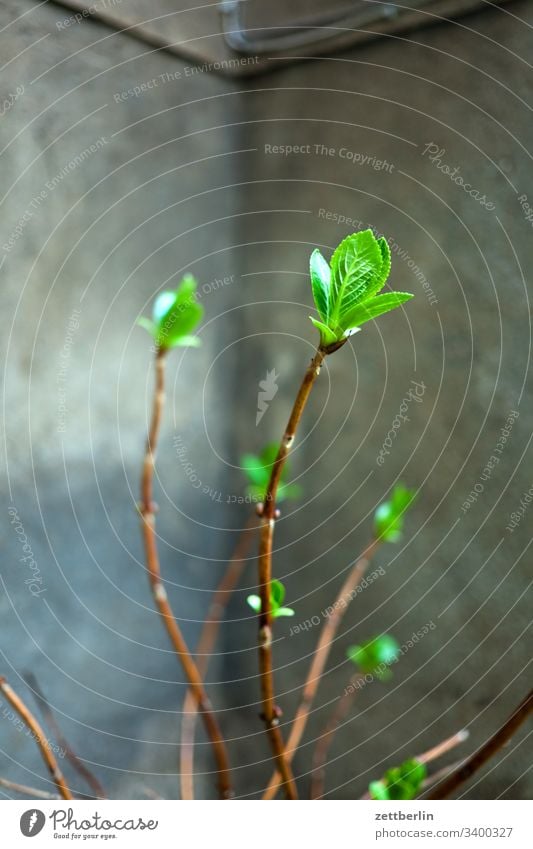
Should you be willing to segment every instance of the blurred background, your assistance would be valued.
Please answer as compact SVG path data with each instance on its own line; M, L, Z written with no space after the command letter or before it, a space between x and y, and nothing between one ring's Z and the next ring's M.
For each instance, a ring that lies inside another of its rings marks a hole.
M24 675L35 674L67 738L114 798L176 797L183 677L153 606L145 571L136 505L153 378L149 336L135 324L160 290L176 286L185 271L196 275L205 311L201 348L176 350L170 357L168 402L157 468L158 533L166 589L191 647L195 645L210 599L249 515L240 457L280 438L297 388L316 343L307 258L317 245L327 257L345 234L368 226L391 240L392 288L416 294L408 306L370 324L328 361L309 402L292 458L290 479L302 486L302 498L285 506L276 531L274 566L297 617L277 622L274 659L285 736L297 704L320 628L290 630L326 609L371 535L373 511L399 480L419 491L400 544L382 547L373 564L384 572L354 601L340 627L294 771L305 797L314 744L352 672L346 647L386 631L403 643L430 622L435 626L400 660L391 683L365 687L332 745L326 780L328 798L356 798L387 768L468 726L472 736L459 755L472 751L500 725L530 685L531 519L524 497L532 485L529 268L533 203L530 38L533 11L529 2L416 4L419 16L396 4L355 3L349 10L329 6L320 27L301 28L302 16L324 15L324 4L292 2L188 9L185 3L102 2L93 6L5 0L0 9L2 56L0 299L4 372L0 673L34 707ZM208 674L209 690L229 744L238 796L259 797L271 773L269 747L259 718L255 620L244 599L257 588L253 553L228 612ZM525 729L495 762L461 791L466 798L529 798L532 786ZM2 703L0 777L51 790L34 742L9 718ZM214 797L215 784L209 746L199 728L197 795ZM422 387L382 464L376 461L412 383ZM276 395L256 426L259 383L275 370ZM489 471L504 429L507 436Z

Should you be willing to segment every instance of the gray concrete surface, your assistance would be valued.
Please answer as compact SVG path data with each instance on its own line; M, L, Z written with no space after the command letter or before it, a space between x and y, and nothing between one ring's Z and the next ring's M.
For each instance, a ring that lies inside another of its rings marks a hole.
M177 796L177 747L183 682L147 593L135 505L152 375L148 338L134 323L155 292L191 269L206 286L202 350L173 354L169 406L158 469L159 530L164 571L173 603L191 644L249 508L229 503L243 489L238 456L281 434L293 394L315 343L306 262L314 245L328 253L352 226L337 223L342 215L394 238L392 286L417 294L407 308L372 325L329 360L311 399L291 467L306 491L302 502L286 510L277 528L275 569L298 616L280 624L275 651L280 706L291 719L319 627L290 637L291 625L319 614L333 598L349 565L368 539L371 512L398 478L421 490L402 543L376 556L386 573L358 598L341 627L304 744L294 764L305 796L313 744L351 672L344 657L347 645L386 630L403 642L430 621L437 626L403 657L391 685L365 688L332 749L326 788L334 798L355 798L385 767L469 725L472 749L500 724L528 687L531 557L529 512L511 533L506 527L531 483L530 327L528 285L531 226L517 198L532 197L530 87L524 64L533 12L525 1L365 47L349 54L303 63L243 84L189 71L187 65L88 20L58 31L65 9L7 1L1 8L3 93L22 92L2 116L1 339L4 374L5 467L0 650L2 670L30 701L22 676L31 669L49 697L67 737L116 798L144 798L147 786L169 799ZM250 561L211 668L211 692L230 743L239 794L258 794L269 775L268 751L258 719L254 625L243 600L256 581ZM525 730L508 751L464 791L469 798L529 798L532 792ZM6 716L0 726L1 776L42 787L49 786L33 743ZM413 404L382 467L375 460L413 379L426 386L421 402ZM258 383L274 367L280 392L256 429ZM203 737L198 751L199 795L213 795L212 763ZM457 168L485 204L465 192L423 151L430 142L439 148L440 165ZM497 466L481 480L511 411L519 411ZM32 585L14 525L26 534L42 583ZM209 495L191 485L174 447L177 435L186 447L187 460ZM264 146L298 144L304 152L283 156ZM466 512L461 505L480 482L484 488ZM127 90L158 79L137 97Z

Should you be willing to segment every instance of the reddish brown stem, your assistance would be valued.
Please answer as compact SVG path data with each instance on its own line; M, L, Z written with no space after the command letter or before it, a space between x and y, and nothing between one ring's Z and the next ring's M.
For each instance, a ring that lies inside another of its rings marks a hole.
M420 755L416 756L416 760L426 764L442 756L467 740L469 736L469 732L465 729L463 729Z
M334 710L322 734L318 739L313 758L310 799L318 799L323 796L325 783L325 767L328 753L337 729L347 715L356 696L358 683L365 677L359 673L355 673L351 678L343 694L338 700Z
M222 617L246 564L246 558L250 550L258 525L257 515L253 515L249 519L242 532L227 568L213 596L196 648L196 662L202 678L205 678L210 659L216 643ZM194 800L194 743L197 712L197 706L192 692L188 689L183 708L182 729L180 751L180 767L181 795L183 800Z
M153 501L153 476L156 451L165 398L165 373L166 351L159 349L156 355L156 381L152 414L143 467L141 485L141 501L139 507L146 557L147 568L152 594L176 654L182 665L186 677L205 725L207 733L212 745L217 767L220 798L227 799L232 797L229 762L224 741L211 704L204 687L200 673L194 661L171 608L161 577L155 530L155 505Z
M31 731L41 753L43 759L62 798L66 800L71 800L74 798L59 767L56 759L51 750L50 744L45 735L43 730L38 722L19 696L15 692L7 682L4 677L0 677L0 690L12 707L19 715L23 721Z
M431 775L426 778L422 784L421 790L417 798L418 799L424 798L424 794L432 787L459 767L464 761L459 760L451 764L441 768ZM363 798L370 798L369 794Z
M469 779L508 742L518 729L526 720L533 710L533 689L528 694L497 732L467 760L435 789L427 798L431 800L445 799L451 795L465 782Z
M463 729L425 752L416 756L415 760L426 764L438 758L447 753L468 739L469 733L467 730ZM438 781L445 775L449 774L451 770L455 769L463 761L460 761L455 764L443 768L433 775L426 778L422 786L423 791ZM361 799L371 799L370 793L367 790L361 797Z
M33 674L28 674L24 677L28 685L32 690L39 706L43 717L48 728L60 746L64 749L65 755L71 765L82 777L91 789L96 798L106 798L106 794L102 785L99 781L85 765L74 751L63 734L56 720L50 705L37 680Z
M16 783L0 777L0 786L25 797L30 797L49 800L57 800L61 798L59 795L50 793L34 788Z
M272 577L272 553L274 529L276 516L276 496L284 465L294 441L295 435L313 385L319 373L326 353L319 347L307 369L301 384L272 468L262 512L258 563L259 571L258 579L261 602L261 610L259 614L259 632L258 637L260 678L262 705L262 716L287 798L297 799L297 791L289 761L285 754L285 748L283 738L279 725L279 712L275 700L272 652L272 622L270 592Z
M304 687L301 701L295 716L286 747L286 758L291 761L304 733L313 701L315 697L337 630L349 604L352 600L378 546L380 541L372 540L361 556L352 567L337 596L336 600L332 606L332 613L326 620L321 631ZM280 785L280 772L275 772L271 778L263 797L266 801L275 797Z

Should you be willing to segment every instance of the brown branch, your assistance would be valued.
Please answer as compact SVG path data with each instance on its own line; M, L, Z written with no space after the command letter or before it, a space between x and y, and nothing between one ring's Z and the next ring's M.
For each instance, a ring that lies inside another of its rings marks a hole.
M453 735L420 755L415 756L415 760L426 764L442 756L467 740L469 736L469 732L465 729L463 729ZM424 792L431 786L460 765L463 761L459 761L454 764L444 767L432 776L428 776L424 781L422 787ZM361 799L371 799L370 793L367 790L361 797Z
M420 794L416 797L418 801L426 798L425 793L444 778L450 774L450 772L456 770L465 760L460 760L443 767L433 774L426 777L422 784ZM363 800L369 800L372 798L367 790L360 798Z
M445 799L455 792L460 786L470 778L507 743L533 710L533 689L528 694L498 731L466 761L434 790L427 798L431 800Z
M338 700L332 715L328 721L322 735L318 738L313 758L310 799L319 799L323 796L325 781L325 767L328 753L337 729L347 715L353 703L357 690L357 684L365 677L357 671L351 678L343 694Z
M311 789L311 799L317 799L323 797L325 778L325 766L328 754L335 732L347 715L355 697L358 681L362 680L364 676L356 672L352 677L343 694L340 698L332 716L322 736L318 739L314 755ZM416 760L426 764L448 752L467 739L469 735L466 730L461 730L455 734L420 755L416 756Z
M155 530L155 517L156 507L153 501L153 480L155 457L165 398L165 372L166 350L158 349L156 356L156 381L151 422L147 441L141 481L141 500L139 508L146 555L147 570L154 601L158 609L176 654L182 666L212 744L217 767L220 798L227 799L232 797L229 762L224 741L216 718L202 682L202 677L194 661L171 608L161 577Z
M32 673L25 674L25 680L32 691L41 710L42 715L50 731L53 735L60 746L64 749L65 755L72 766L82 777L92 790L96 798L106 799L106 793L101 783L85 765L74 751L63 734L56 720L51 707L48 701L40 687L36 678Z
M196 648L196 662L202 678L205 678L210 659L216 643L222 617L246 564L246 559L257 530L257 515L251 515L241 533L234 551L226 570L213 596ZM181 796L183 800L194 800L194 745L197 711L197 706L192 692L188 690L184 701L180 753L180 766Z
M465 729L463 729L420 755L416 756L416 760L426 764L442 756L467 740L469 736L469 732Z
M61 798L59 795L50 793L24 785L13 782L1 777L0 778L0 786L1 786L18 794L23 796L49 800L57 800Z
M16 711L32 733L40 751L43 759L62 798L66 800L71 800L74 798L59 767L56 759L51 750L50 744L45 735L43 730L38 722L19 696L15 692L7 682L5 678L0 675L0 690L10 704L12 708Z
M286 756L290 763L303 735L314 699L338 628L346 610L364 576L374 554L379 545L379 540L372 540L361 556L352 567L336 598L331 615L327 619L321 631L304 687L301 701L295 716L286 747ZM269 800L275 797L280 785L280 773L275 771L264 794L262 799Z
M289 761L286 756L283 738L279 725L279 710L275 702L275 697L272 654L272 622L270 592L272 577L272 554L273 538L276 515L276 496L284 464L294 441L296 431L315 380L319 374L326 352L319 347L307 369L300 387L273 465L266 493L261 522L258 569L258 579L261 602L261 610L259 614L259 632L258 636L260 677L262 704L262 716L270 742L277 768L283 781L284 790L289 799L297 799L297 791Z
M425 798L424 794L432 787L459 767L465 760L459 760L451 764L443 767L431 775L427 776L422 785L420 794L416 798L419 800ZM370 798L369 795L363 798Z

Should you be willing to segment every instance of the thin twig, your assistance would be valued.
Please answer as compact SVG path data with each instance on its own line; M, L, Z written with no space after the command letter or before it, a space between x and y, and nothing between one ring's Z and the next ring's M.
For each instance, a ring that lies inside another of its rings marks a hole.
M14 691L3 676L0 676L0 690L12 707L19 715L23 721L28 727L33 735L45 763L62 798L66 800L70 800L74 798L59 767L56 759L51 750L50 744L45 735L43 730L38 722L19 696Z
M426 764L442 756L467 740L469 736L469 732L464 728L450 737L423 753L415 757L415 760ZM438 781L452 770L456 769L464 760L448 766L444 767L432 776L428 776L423 783L422 787L424 791ZM361 797L361 799L371 799L370 793L367 790Z
M13 782L1 777L0 778L0 786L12 791L20 795L27 797L27 796L41 799L52 800L57 800L61 798L59 795L51 793L24 785Z
M165 372L166 350L158 349L156 356L156 381L151 422L146 445L141 484L141 500L139 508L146 555L147 568L152 594L176 654L182 666L204 722L208 736L211 741L217 767L220 798L227 799L232 797L229 763L225 744L211 704L205 691L200 673L194 661L171 608L166 591L162 582L155 530L155 518L156 506L153 501L153 480L155 457L165 398Z
M326 620L321 631L304 687L301 701L296 713L286 746L286 756L290 763L303 735L314 699L338 628L348 606L354 597L357 588L361 582L375 552L379 544L379 540L372 540L352 567L338 594L331 614ZM275 797L280 785L280 772L275 772L271 778L268 786L263 796L263 800L269 800Z
M323 734L318 740L314 755L311 791L311 799L317 799L322 797L324 790L326 760L335 732L347 714L353 702L357 688L357 682L364 677L356 673L350 680L349 684L338 702L335 710ZM468 731L463 729L420 755L416 756L416 760L426 764L440 757L465 741L469 735Z
M96 798L106 799L106 794L102 785L99 781L85 765L74 751L63 734L56 720L51 707L36 678L31 672L24 676L27 683L33 693L40 708L44 719L49 729L55 738L58 744L63 748L66 757L73 767L82 777L92 790Z
M467 740L469 736L469 732L465 729L462 729L443 741L420 755L416 756L416 760L426 764L442 756Z
M279 711L275 699L272 653L272 622L270 592L272 577L272 553L274 529L276 516L276 496L284 464L294 441L296 431L314 383L319 373L326 353L319 347L307 369L301 384L272 468L262 513L258 564L259 570L258 580L261 603L261 610L259 614L259 632L258 637L260 678L262 701L262 715L271 745L276 765L282 779L285 792L289 799L297 799L297 791L289 761L286 756L283 738L279 725Z
M425 798L424 794L436 784L446 777L464 763L464 758L441 768L436 772L431 775L427 776L422 785L421 791L417 798L418 799Z
M202 678L205 679L210 659L216 643L222 617L246 564L246 559L257 530L257 515L251 515L241 533L234 551L226 570L214 594L200 635L195 654L196 662ZM194 800L194 745L197 711L197 705L192 693L189 689L184 700L180 752L181 799L186 800Z
M528 694L496 733L453 773L436 788L427 798L431 800L445 799L451 795L465 782L473 775L507 743L533 710L533 689Z
M310 793L311 799L319 799L323 796L325 781L325 767L328 753L337 729L347 715L354 701L357 691L357 685L365 677L357 671L351 678L341 697L337 701L335 708L322 734L318 739L313 757L313 762L311 778L311 789Z

